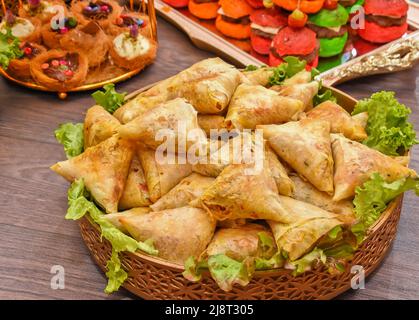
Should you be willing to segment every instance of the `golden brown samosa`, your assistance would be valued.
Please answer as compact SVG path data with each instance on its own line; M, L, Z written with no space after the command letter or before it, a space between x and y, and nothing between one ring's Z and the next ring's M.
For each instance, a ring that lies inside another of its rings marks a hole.
M159 82L154 86L146 91L141 93L126 103L115 111L113 115L123 124L125 124L131 121L137 117L143 114L150 109L166 101L170 98L167 91L167 87L173 78L172 77Z
M297 122L291 122L281 125L270 125L258 126L258 128L263 129L264 138L267 139L273 150L297 172L308 180L319 190L333 194L333 159L331 150L330 133L330 126L328 122L319 120L308 119L304 119Z
M271 173L275 180L279 193L283 195L290 196L294 193L294 184L288 175L285 168L279 160L277 156L273 151L267 143L265 146L265 156L268 162Z
M158 135L162 133L166 135L170 134L173 139L174 145L178 145L179 142L184 141L190 144L197 142L200 140L206 140L205 134L199 126L197 119L197 113L191 104L187 103L184 99L178 98L169 101L149 110L142 115L138 117L126 124L121 126L118 130L122 137L133 140L137 140L149 147L155 149L164 142L163 135L160 141ZM194 129L200 135L188 138L188 133Z
M144 171L146 181L151 201L154 203L160 198L167 193L184 178L189 175L192 171L190 163L180 164L177 162L173 164L169 163L157 163L155 156L155 151L141 146L138 151L138 156L142 167Z
M139 241L152 240L155 247L159 252L158 256L173 263L183 264L188 257L192 256L198 258L205 249L213 236L215 228L215 221L208 215L206 211L198 208L186 207L181 207L157 212L153 212L146 214L119 218L119 221L132 237Z
M130 208L149 206L151 203L147 185L143 170L140 162L137 156L135 154L131 163L130 169L125 186L124 191L119 202L119 210L132 209Z
M243 77L242 83L246 83L252 85L260 85L265 87L269 85L269 80L274 74L274 68L264 67L262 67L255 70L249 71L242 71Z
M199 62L175 76L168 86L169 95L173 97L182 97L189 101L199 113L206 114L217 114L223 111L229 103L232 96L242 77L241 72L233 66L225 62L219 58L210 58Z
M360 126L365 129L367 127L368 117L368 112L362 112L352 116L352 119Z
M303 104L305 112L313 108L313 100L314 96L318 93L319 85L318 81L313 81L308 83L291 85L282 86L278 91L279 95L286 97L292 98L301 101Z
M84 149L95 145L109 138L117 132L117 129L120 125L119 121L108 112L102 107L98 105L95 105L87 110L83 128L84 132Z
M391 157L385 155L380 152L362 144L348 139L341 135L337 134L331 134L333 153L335 161L335 168L334 179L335 191L333 200L338 201L349 198L355 195L355 189L369 179L373 172L378 172L388 183L398 179L411 176L416 177L416 172L402 165Z
M338 226L343 226L344 223L340 220L336 214L329 212L310 204L287 197L279 196L281 201L288 210L290 223L282 223L274 221L268 221L277 244L279 250L286 252L289 259L293 261L299 258L312 249L321 238L334 228Z
M181 181L167 193L149 207L154 211L158 211L186 206L193 200L200 197L205 190L210 186L215 179L211 177L203 176L196 173L192 173Z
M352 140L361 141L367 138L367 135L364 128L355 120L351 116L347 111L337 104L331 101L325 101L314 108L307 113L307 118L314 119L319 119L323 120L328 121L330 125L330 129L332 133L342 133L346 137Z
M287 79L285 79L282 85L285 86L290 86L300 84L309 83L312 79L312 77L311 72L304 69L300 71L293 76Z
M221 130L225 128L224 121L224 117L219 115L204 115L198 114L198 123L201 129L204 131L208 138L210 138L211 130L211 129L216 130Z
M290 196L293 198L300 201L309 203L314 205L324 210L335 213L341 215L339 216L347 222L354 221L355 217L354 214L354 210L352 202L348 200L334 201L330 195L324 192L320 191L311 184L309 182L305 181L295 174L289 176L293 182L295 186L294 193Z
M151 211L149 207L137 207L139 208L135 208L128 210L120 212L111 213L103 216L103 218L113 224L116 228L125 233L129 233L128 232L119 220L122 217L133 217L149 213Z
M284 123L294 119L295 121L300 113L304 110L304 106L302 102L298 100L281 96L277 92L258 85L241 84L236 90L231 100L225 120L227 129L255 129L256 125Z
M254 167L253 165L245 164L232 164L226 167L216 179L210 187L206 189L199 199L193 202L193 205L204 208L210 212L217 220L247 218L252 219L269 219L279 221L288 222L287 211L283 206L279 198L276 184L268 166L266 160L260 173L251 174L248 170Z
M52 166L51 169L65 178L69 181L73 181L77 179L83 179L86 187L90 192L95 200L109 213L117 212L118 206L118 202L123 192L134 151L132 143L116 135L94 146L87 149L81 154L66 161L59 162Z

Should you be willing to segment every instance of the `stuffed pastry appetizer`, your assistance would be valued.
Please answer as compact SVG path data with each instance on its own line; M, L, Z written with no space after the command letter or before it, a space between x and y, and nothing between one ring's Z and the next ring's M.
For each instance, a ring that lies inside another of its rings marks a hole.
M105 31L112 22L113 22L119 17L123 10L123 8L119 5L117 1L113 0L83 0L81 1L72 1L71 8L71 12L76 18L80 24L84 25L92 21L96 21Z
M37 19L28 19L14 16L9 10L0 25L0 32L6 34L8 28L10 28L12 35L18 39L23 42L28 42L39 43L41 36L41 22Z
M46 48L41 45L34 43L24 41L19 46L23 54L20 58L11 60L8 67L7 71L11 74L19 78L26 79L31 78L30 68L30 64L31 60L42 53L46 52Z
M122 33L113 38L110 47L110 55L113 61L116 65L129 70L143 69L148 64L155 59L157 47L157 43L153 40L142 35L138 31L138 26L134 25L129 28L131 30Z
M58 50L51 50L39 55L32 60L30 64L30 69L32 77L40 84L50 89L60 91L66 91L83 83L86 77L88 69L88 62L86 56L82 53Z
M125 32L129 32L132 26L138 26L138 32L142 35L148 38L151 38L151 28L148 16L144 14L135 12L123 12L115 20L111 22L106 32L111 35L116 36L120 34Z
M62 0L27 0L22 6L19 10L19 16L25 18L30 19L35 18L39 19L43 23L49 23L51 19L55 16L60 13L66 15L68 12L65 2Z
M51 23L51 24L48 23L42 26L42 41L48 48L52 49L56 49L63 48L61 45L61 41L67 34L72 32L76 28L78 24L77 20L74 17L66 16L63 25L61 26L58 24Z

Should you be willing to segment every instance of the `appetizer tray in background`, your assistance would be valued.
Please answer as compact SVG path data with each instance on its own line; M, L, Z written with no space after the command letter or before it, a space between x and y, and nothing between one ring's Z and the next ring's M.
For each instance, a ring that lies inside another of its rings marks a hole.
M158 14L184 31L197 46L203 49L211 51L224 58L235 63L244 66L251 64L258 65L276 65L280 62L279 55L271 56L272 44L268 36L274 38L274 33L267 35L267 31L274 32L278 35L281 29L284 37L277 37L274 47L285 56L290 48L278 48L285 38L289 38L296 44L307 43L307 48L294 49L298 51L307 51L311 40L306 38L312 33L306 25L310 23L317 34L317 40L321 48L316 47L317 54L311 51L303 57L309 59L309 63L314 63L314 66L322 72L338 67L344 67L346 63L358 57L362 57L372 51L379 52L383 45L402 41L401 35L416 32L418 26L411 20L406 20L406 14L401 18L406 25L397 28L408 28L406 33L401 30L387 31L387 38L381 39L378 31L374 29L373 36L377 40L371 39L370 32L365 37L375 42L367 41L357 35L346 23L341 21L341 11L349 11L352 6L360 5L364 1L340 1L336 0L320 1L302 1L301 8L309 14L309 18L304 28L305 32L285 32L289 26L289 16L297 5L297 1L291 0L275 0L274 3L281 3L281 9L270 1L254 0L237 0L238 4L234 6L235 0L218 1L212 0L167 0L165 4L164 0L156 0L155 6ZM223 6L231 11L232 16L236 15L243 18L226 20L226 26L222 22L221 14L227 10L219 11ZM391 26L390 17L380 17L385 26ZM197 15L209 15L218 17L210 19L200 19ZM250 35L240 35L240 31L244 32L245 26L251 30ZM393 67L388 63L387 73L393 71ZM385 1L378 1L381 6L386 6ZM263 3L268 3L269 9L263 7ZM344 33L338 33L344 29L348 31ZM247 9L241 9L247 3ZM329 6L334 3L334 10ZM335 9L337 3L340 10ZM296 52L288 53L295 56ZM272 5L279 10L273 10ZM368 75L367 71L362 75ZM386 64L381 68L385 69ZM243 5L239 6L242 1ZM224 30L223 34L220 29Z
M88 90L99 88L108 83L114 83L125 80L137 74L155 59L157 49L156 20L153 1L142 2L137 13L126 6L121 6L116 0L75 0L68 4L61 0L20 0L17 7L9 7L6 1L2 3L3 15L0 27L0 74L17 84L38 90L58 92L61 98L66 98L67 92Z
M61 125L55 132L57 140L63 144L68 160L57 163L50 168L72 183L68 191L68 208L66 219L79 220L82 236L93 257L109 279L105 292L110 293L122 286L141 297L149 299L330 299L348 289L356 272L370 273L379 265L395 237L401 210L403 192L414 189L419 195L419 181L415 171L408 168L410 147L417 143L415 130L408 121L409 108L399 103L392 92L379 92L358 102L343 92L325 87L313 79L316 71L306 71L306 62L289 56L279 67L250 67L241 71L217 58L203 60L176 75L126 96L109 87L93 94L96 104L87 111L84 123ZM234 159L236 146L247 148ZM211 136L211 130L217 130L221 137ZM179 139L172 145L168 137ZM167 140L158 139L162 132ZM164 152L171 145L174 149Z

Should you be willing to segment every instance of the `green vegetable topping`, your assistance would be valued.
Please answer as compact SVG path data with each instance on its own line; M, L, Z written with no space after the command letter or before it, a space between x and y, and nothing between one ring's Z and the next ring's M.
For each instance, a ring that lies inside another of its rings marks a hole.
M113 114L117 109L123 105L126 93L118 93L115 89L115 84L108 84L103 87L104 91L99 90L93 93L92 96L97 104L101 106L105 109L110 113Z
M108 270L106 274L108 278L108 284L104 292L111 293L118 289L127 277L127 273L121 268L121 262L118 255L119 252L124 251L134 252L140 250L151 255L157 255L158 252L150 241L140 242L126 235L118 229L111 223L103 218L104 214L96 205L93 201L90 200L91 196L85 188L84 183L82 179L73 182L68 191L68 210L65 218L71 220L77 220L81 218L88 212L91 219L100 226L101 232L101 236L108 240L112 246L112 255L110 259L107 263Z
M335 97L330 89L322 90L322 84L320 80L319 84L319 88L318 92L313 98L313 105L316 106L321 103L329 100L333 102L337 102L336 97Z
M310 270L314 263L320 262L324 264L326 263L326 256L323 251L319 248L315 248L310 252L299 259L291 262L290 263L294 268L293 275L296 276Z
M409 190L414 190L418 196L419 194L419 178L403 178L390 183L386 182L380 174L374 173L369 180L365 182L362 186L356 188L356 194L353 201L355 208L355 214L359 222L352 227L352 232L357 235L358 241L361 242L365 235L366 230L380 217L382 212L386 209L388 203L399 195Z
M368 146L381 152L388 155L397 155L402 154L411 147L419 142L416 138L416 134L411 123L408 122L408 117L411 111L410 109L396 100L394 92L381 91L372 95L370 98L361 100L356 104L353 114L357 114L363 112L368 112L368 120L366 130L369 137L362 142Z
M247 65L245 69L243 70L246 71L254 71L259 69L257 66L253 65Z
M67 158L71 158L76 156L82 153L84 148L83 129L83 123L75 123L77 124L69 123L64 123L59 126L54 132L56 139L60 143L64 146L64 150Z
M296 57L288 56L283 58L284 62L279 65L280 66L275 67L273 71L273 75L269 79L269 86L278 85L282 84L284 80L293 76L304 69L306 65L306 60L300 60Z
M6 33L0 32L0 66L5 69L7 69L11 60L22 57L24 53L19 49L20 41L17 37L13 36L10 28L6 28Z

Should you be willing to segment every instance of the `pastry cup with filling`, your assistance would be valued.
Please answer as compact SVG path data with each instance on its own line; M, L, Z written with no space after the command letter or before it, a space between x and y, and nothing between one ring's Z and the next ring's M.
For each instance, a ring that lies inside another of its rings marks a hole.
M5 19L0 23L0 32L5 34L8 28L10 28L12 35L18 39L23 42L27 41L28 42L39 43L41 36L41 21L35 18L31 19L22 18L20 17L16 17L11 14L7 14Z
M109 48L109 38L96 22L94 21L75 29L68 33L60 39L60 44L63 49L71 51L84 52L82 53L87 56L89 67L92 68L99 66L107 59L107 55Z
M52 23L47 23L42 26L42 30L41 34L43 43L50 49L57 49L62 48L60 41L64 37L68 34L73 32L78 25L77 20L73 17L66 17L63 26L61 27Z
M113 61L118 66L130 70L142 69L153 61L156 57L157 45L155 41L144 36L138 33L138 28L134 27L131 27L130 32L124 32L113 38L112 42L110 45L110 55Z
M71 11L76 17L79 22L84 25L92 21L96 21L102 28L106 30L112 22L114 22L119 17L123 10L123 8L119 5L117 1L111 0L84 0L82 1L73 1L71 7Z
M31 60L35 58L38 55L46 52L46 48L41 45L35 43L27 42L23 42L20 44L20 48L23 52L23 56L17 59L10 60L7 72L19 78L31 78L30 68L30 64Z
M39 55L31 61L30 66L31 75L38 83L50 89L59 91L61 90L65 91L82 84L85 80L88 69L88 62L86 56L82 53L58 50L51 50Z
M58 12L54 6L62 6L65 16L68 12L65 2L62 0L42 0L40 1L26 1L19 10L19 16L23 18L29 18L27 19L35 18L39 19L43 23L48 23Z
M128 13L123 13L119 15L116 19L109 24L107 31L108 34L115 36L125 32L129 32L131 27L134 25L138 25L138 32L142 35L151 38L151 29L150 22L148 16L142 13L134 12L126 12Z

